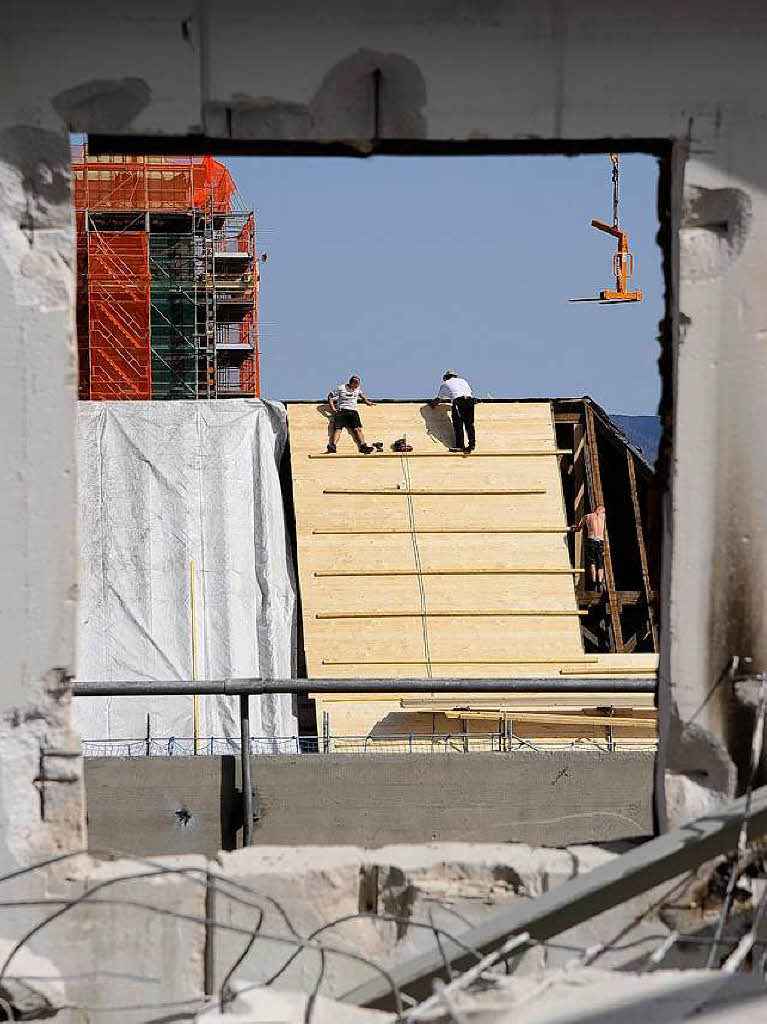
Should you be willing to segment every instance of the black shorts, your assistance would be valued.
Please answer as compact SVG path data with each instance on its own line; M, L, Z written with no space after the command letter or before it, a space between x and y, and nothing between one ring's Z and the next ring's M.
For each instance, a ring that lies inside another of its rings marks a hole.
M585 547L585 560L586 566L594 565L597 569L604 568L604 545L603 541L592 538L586 538Z
M359 414L356 410L340 410L333 415L333 430L340 430L344 428L354 429L361 428L362 424Z

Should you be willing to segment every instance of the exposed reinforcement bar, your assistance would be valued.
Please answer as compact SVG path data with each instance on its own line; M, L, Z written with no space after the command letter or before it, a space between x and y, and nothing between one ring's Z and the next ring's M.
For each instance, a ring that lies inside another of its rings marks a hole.
M527 932L530 942L545 942L613 907L685 872L696 869L707 860L735 849L747 805L744 797L728 803L713 813L647 842L600 867L567 881L535 899L513 905L460 935L461 949L425 953L396 965L391 970L392 979L409 997L419 1001L432 994L432 981L444 977L446 958L456 974L474 966L474 950L483 956L499 948L512 936ZM340 997L343 1002L390 1010L393 1006L391 990L386 980L377 977ZM767 786L752 794L749 818L749 836L756 837L767 833Z

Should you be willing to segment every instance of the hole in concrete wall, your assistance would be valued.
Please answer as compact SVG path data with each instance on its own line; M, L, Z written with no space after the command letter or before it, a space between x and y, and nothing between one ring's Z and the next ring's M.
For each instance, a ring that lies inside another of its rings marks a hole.
M622 239L590 226L592 218L613 227L612 164L607 150L580 155L484 153L479 148L377 152L365 161L329 156L268 155L200 158L117 155L137 148L99 139L75 159L78 228L80 397L110 401L268 398L317 411L316 454L322 455L330 437L325 395L355 372L379 410L359 409L373 431L388 402L417 403L420 417L412 428L445 457L456 443L448 407L429 409L446 368L465 375L480 403L475 413L480 430L471 466L482 467L482 443L493 445L493 418L548 402L550 439L532 428L503 443L517 448L548 442L559 447L558 506L524 519L511 496L492 522L478 513L477 523L528 527L530 538L510 532L508 546L456 537L452 547L398 550L399 571L417 565L411 602L429 650L408 662L407 675L458 675L466 666L450 661L449 640L428 620L430 611L467 597L475 610L492 590L493 609L557 613L566 606L582 625L561 664L533 657L518 670L541 676L619 664L588 659L649 656L648 666L659 649L660 486L652 471L660 437L656 326L665 317L662 253L658 246L658 153L620 153L620 222L635 260L632 278L616 277L612 259ZM435 713L395 711L348 729L348 750L417 753L438 741L446 751L505 750L510 738L497 710L479 721L460 720L442 705ZM327 676L359 671L357 647L371 660L368 674L385 678L408 645L404 629L377 655L373 622L337 622ZM344 737L325 709L300 701L295 753L333 752ZM308 675L322 675L305 626L318 610L333 611L335 579L323 598L293 562L300 589L299 664ZM606 508L609 555L604 578L591 582L584 535L564 533L602 503ZM375 550L340 536L327 543L331 565L346 572L345 590L361 593L362 583L354 573ZM502 661L497 637L523 635L528 624L510 618L479 639L473 674L496 674ZM171 745L159 710L148 733L129 738L138 753L191 754L191 714L189 724ZM139 389L126 367L116 392L112 338L123 331L146 340ZM295 502L296 446L287 470L285 511L296 543L302 544L300 502ZM446 552L472 563L464 579L427 579ZM533 569L498 589L477 570ZM512 722L511 739L547 740L536 723ZM621 745L620 724L596 725L598 744ZM568 582L564 590L536 570L560 567ZM466 461L460 458L443 472L445 485L454 485ZM491 490L502 462L487 462L482 487ZM341 433L337 454L355 454L348 427ZM364 463L354 464L353 485L374 479ZM389 582L373 578L370 599L384 599ZM203 736L201 753L219 753L215 736ZM562 735L576 742L582 731L573 723ZM383 433L383 454L392 455L393 436ZM611 296L622 288L635 299L617 302ZM419 534L426 510L415 501ZM533 479L528 468L506 479ZM439 522L451 522L443 503ZM552 545L544 537L561 526ZM539 653L552 646L539 637Z

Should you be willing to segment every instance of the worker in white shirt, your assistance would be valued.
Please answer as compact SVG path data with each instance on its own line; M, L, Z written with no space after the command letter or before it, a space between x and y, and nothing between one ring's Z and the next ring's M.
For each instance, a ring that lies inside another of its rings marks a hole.
M333 418L331 439L327 446L327 452L331 454L336 453L338 440L344 427L348 428L353 434L358 446L360 453L367 455L374 451L374 447L365 443L361 420L356 408L358 400L369 406L375 405L361 390L360 386L361 382L358 376L352 375L346 384L341 384L328 393L327 399Z
M476 442L474 420L474 407L477 401L473 396L470 384L453 369L445 371L438 392L437 397L428 403L434 408L443 402L451 402L451 416L455 437L455 446L450 451L468 454L474 450ZM464 427L468 443L464 444Z

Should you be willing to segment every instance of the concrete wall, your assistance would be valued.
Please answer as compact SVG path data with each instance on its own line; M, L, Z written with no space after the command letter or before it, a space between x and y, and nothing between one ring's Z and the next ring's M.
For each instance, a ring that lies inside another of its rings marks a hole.
M656 139L672 147L670 201L663 203L671 258L668 283L671 312L683 314L684 333L670 323L671 351L665 350L667 415L675 398L674 449L666 535L662 679L663 741L668 766L706 794L734 788L736 763L743 765L743 723L732 715L727 686L702 703L731 654L751 655L763 669L767 636L763 597L767 590L767 508L761 411L767 375L767 295L762 286L767 234L767 101L762 87L767 10L759 0L744 0L734 17L715 0L688 5L657 0L619 11L606 0L536 3L411 0L377 5L334 0L322 7L300 0L277 6L234 0L196 4L136 0L129 11L79 0L63 6L47 1L15 6L5 18L2 45L4 84L0 97L0 319L2 325L3 543L0 631L4 658L0 794L4 864L77 840L78 826L50 831L34 797L44 732L64 729L58 749L67 750L66 711L38 685L54 671L72 667L73 543L74 539L72 294L74 249L67 208L67 130L181 136L203 132L189 146L222 150L234 141L285 144L347 138L363 153L384 140L538 144L547 140ZM372 70L382 70L379 140L373 140ZM620 53L619 86L611 53Z
M74 619L76 595L74 413L75 409L74 304L74 249L69 184L69 153L65 126L50 109L43 113L37 89L16 91L11 83L24 39L6 37L0 45L5 84L0 93L0 437L0 647L3 653L0 681L0 873L55 850L83 846L82 782L78 738L70 732L66 674L74 662Z
M522 752L510 754L316 755L254 758L252 764L255 804L254 844L378 845L440 841L513 842L554 846L648 836L652 834L652 755L647 753L605 753L580 751L557 754ZM215 853L222 848L233 849L241 821L239 780L234 758L89 758L84 762L90 849L115 848L142 856L173 853Z

